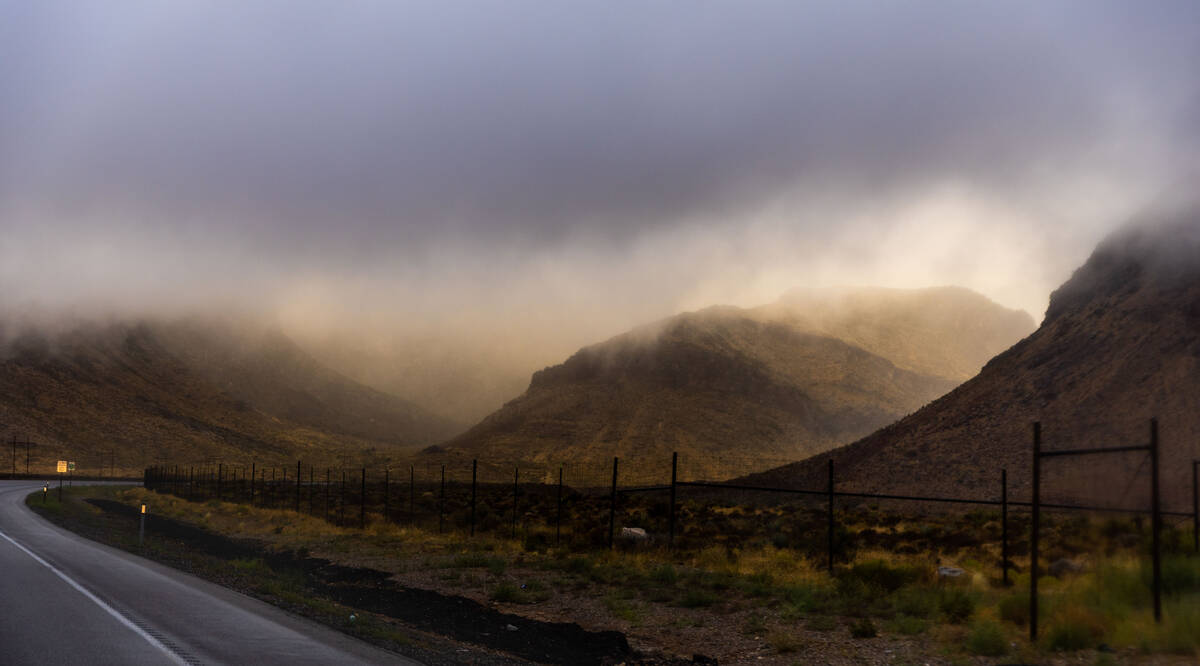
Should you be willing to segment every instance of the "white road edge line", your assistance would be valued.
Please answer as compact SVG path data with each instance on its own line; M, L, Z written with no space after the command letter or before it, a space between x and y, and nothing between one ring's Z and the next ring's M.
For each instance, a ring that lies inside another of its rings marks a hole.
M105 602L54 566L0 530L0 536L31 557L89 599L106 612L137 634L151 645L165 654L172 662L181 666L188 666L187 662L160 641L132 622Z

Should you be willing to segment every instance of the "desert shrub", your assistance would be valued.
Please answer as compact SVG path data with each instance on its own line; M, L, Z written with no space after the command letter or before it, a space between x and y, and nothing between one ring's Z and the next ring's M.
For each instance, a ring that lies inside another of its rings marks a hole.
M711 591L701 588L689 588L679 602L680 606L687 608L695 608L711 606L718 601L718 597Z
M649 576L651 580L657 583L667 585L674 585L678 579L678 573L672 564L662 564L652 569Z
M920 586L911 586L898 591L892 598L892 606L895 613L918 618L928 618L934 615L939 609L939 594L936 589Z
M845 573L839 581L847 579L859 581L878 595L893 592L910 583L917 581L921 576L921 571L915 567L903 565L893 565L881 560L869 560L854 565Z
M976 599L969 591L956 587L943 588L940 596L939 607L948 622L955 624L963 624L974 614Z
M741 628L742 633L748 635L757 635L766 632L766 624L764 619L761 615L755 614L751 614L745 620Z
M908 636L920 634L926 631L929 626L928 620L922 618L901 614L891 620L887 626L889 630L899 634Z
M1045 634L1045 645L1048 649L1056 651L1072 651L1093 647L1103 638L1106 632L1103 619L1089 609L1073 605L1065 608L1051 621Z
M504 581L497 584L490 592L489 596L493 601L505 603L519 603L523 601L522 591L514 584L508 581Z
M1030 601L1028 591L1021 591L1005 597L1001 599L998 605L998 612L1002 620L1013 623L1018 626L1027 626L1029 622L1030 612Z
M1000 626L995 622L988 620L983 620L975 623L967 637L965 646L968 652L975 655L996 657L1006 655L1009 649L1009 645Z
M792 653L801 649L804 645L801 638L790 632L780 630L771 632L767 638L768 643L779 653Z
M877 631L874 625L869 618L862 618L851 625L850 630L851 635L855 638L871 638L877 636Z
M1163 557L1161 564L1162 588L1164 595L1180 595L1192 592L1200 591L1200 558L1175 555ZM1142 565L1142 578L1147 589L1152 581L1152 572L1151 565L1148 561Z

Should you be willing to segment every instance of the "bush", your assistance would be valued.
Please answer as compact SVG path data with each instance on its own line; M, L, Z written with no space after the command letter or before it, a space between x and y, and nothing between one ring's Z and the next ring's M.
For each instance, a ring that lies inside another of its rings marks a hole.
M921 572L917 568L903 565L893 566L882 560L871 560L853 565L843 576L842 579L856 579L876 593L892 593L905 585L917 581L921 576Z
M889 630L902 635L910 636L923 633L928 629L929 623L926 619L900 614L895 617L888 625Z
M492 590L489 596L493 601L505 603L519 603L523 602L523 596L521 591L515 584L505 581L497 584Z
M1095 646L1104 636L1106 632L1103 619L1090 610L1082 607L1073 606L1067 608L1052 621L1045 635L1045 644L1048 649L1056 651L1073 651Z
M707 590L700 588L690 588L679 602L680 606L687 608L694 608L710 606L717 602L718 598L715 594Z
M1030 603L1028 591L1020 592L1007 596L1000 600L998 607L998 611L1001 619L1022 627L1027 626L1029 622L1030 612Z
M854 623L850 628L851 635L855 638L871 638L877 636L877 631L874 625L869 618L862 618Z
M947 621L953 624L963 624L973 615L975 608L975 598L971 593L960 588L946 588L942 592L939 604L940 609L945 616Z
M769 634L767 638L768 643L779 653L790 653L795 652L803 647L803 640L790 632L780 631L774 631Z
M930 618L938 611L940 598L937 590L926 587L915 586L903 589L896 593L892 601L893 610L898 614L919 618Z
M670 564L663 564L654 568L650 573L650 579L657 583L668 585L674 585L678 579L678 574L675 568Z
M1009 645L1000 626L994 622L986 620L975 623L966 640L966 650L974 655L997 657L1007 654Z

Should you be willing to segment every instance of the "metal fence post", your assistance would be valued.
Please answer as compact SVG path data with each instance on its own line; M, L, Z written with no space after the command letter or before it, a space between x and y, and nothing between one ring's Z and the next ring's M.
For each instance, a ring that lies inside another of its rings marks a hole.
M835 529L834 504L835 500L834 489L834 463L831 456L827 461L827 473L828 477L827 486L827 572L832 575L834 571Z
M1161 534L1162 521L1160 497L1158 424L1156 418L1150 421L1151 495L1152 513L1152 551L1154 616L1156 622L1161 623L1162 619L1162 605L1161 600L1162 584L1161 561Z
M390 505L389 489L390 481L390 468L385 468L385 477L383 487L383 517L385 522L389 521Z
M328 519L330 515L331 505L331 471L329 467L327 467L326 471L324 513L324 517Z
M1009 585L1009 564L1008 531L1008 510L1007 487L1007 473L1006 469L1001 469L1001 507L1002 515L1001 519L1002 535L1002 583L1005 587Z
M216 483L216 498L219 502L222 498L222 491L223 469L223 463L219 463L218 468Z
M518 487L519 473L519 467L514 466L513 506L511 536L515 540L517 529L518 497L519 485Z
M1198 468L1200 468L1200 461L1194 460L1192 464L1193 513L1193 531L1194 551L1200 554L1200 475L1198 475Z
M668 535L668 548L672 548L675 533L676 519L676 496L677 470L678 452L672 452L671 475L671 479L669 495L669 512Z
M555 538L556 545L560 543L561 537L562 504L563 482L563 466L560 462L560 467L558 477L557 499L556 522L556 540Z
M477 497L477 459L473 459L472 468L472 482L471 491L470 514L470 536L474 537L475 529L476 501Z
M1040 422L1033 422L1033 475L1032 482L1031 553L1030 576L1030 643L1036 643L1038 630L1038 583L1039 569L1038 565L1040 518L1040 480L1041 426Z
M361 481L360 504L360 529L365 529L366 484L365 465L361 470Z
M344 525L345 519L345 501L346 479L346 472L344 468L341 471L341 482L339 498L339 525Z
M301 461L298 460L296 470L296 479L295 500L294 509L296 513L300 513L300 507L302 484L302 474Z
M314 466L310 465L309 499L309 511L310 515L315 515L315 488L314 479L315 473Z
M617 498L618 468L618 458L614 456L613 463L612 484L611 488L608 545L611 550L614 545L615 519L615 513Z
M409 515L409 522L411 523L415 522L415 474L414 465L410 463L410 492ZM444 465L442 465L442 485L443 497L444 495ZM439 532L441 529L439 526Z
M445 494L445 465L441 464L441 478L439 500L439 533L444 532L444 516ZM472 508L472 530L473 528L473 506ZM411 508L410 509L410 515L412 515Z

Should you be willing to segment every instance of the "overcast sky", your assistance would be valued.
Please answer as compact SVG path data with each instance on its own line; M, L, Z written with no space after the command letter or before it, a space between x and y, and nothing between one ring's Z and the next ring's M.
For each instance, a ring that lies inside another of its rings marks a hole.
M516 336L531 328L560 331L568 348L611 335L637 322L718 302L748 305L769 301L790 287L827 284L964 285L1041 318L1048 295L1106 233L1146 207L1189 190L1200 143L1200 2L1133 2L636 2L129 1L106 3L0 1L0 306L86 314L232 309L265 312L298 329L422 330L425 335L483 327Z

